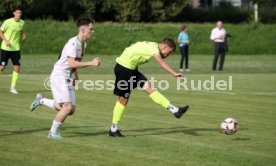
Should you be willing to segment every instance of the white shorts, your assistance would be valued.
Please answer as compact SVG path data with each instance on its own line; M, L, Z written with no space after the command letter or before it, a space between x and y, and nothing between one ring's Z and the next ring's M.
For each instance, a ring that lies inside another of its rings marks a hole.
M72 102L72 105L76 105L76 101L75 90L73 86L73 85L68 82L63 78L55 78L51 77L50 79L51 83L51 89L53 97L55 102L59 103Z

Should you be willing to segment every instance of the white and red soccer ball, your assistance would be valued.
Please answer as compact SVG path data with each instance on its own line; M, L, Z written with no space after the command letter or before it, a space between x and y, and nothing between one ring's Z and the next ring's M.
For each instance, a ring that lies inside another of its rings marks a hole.
M225 119L221 122L220 131L225 134L228 135L232 135L236 133L238 129L238 122L233 118L227 118Z

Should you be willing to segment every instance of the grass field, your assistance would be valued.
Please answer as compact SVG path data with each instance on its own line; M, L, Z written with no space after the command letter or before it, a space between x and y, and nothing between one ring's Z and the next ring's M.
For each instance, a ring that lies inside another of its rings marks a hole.
M29 112L29 106L37 92L41 92L47 97L51 97L51 92L45 89L43 83L44 79L48 77L57 55L36 55L37 62L33 61L34 55L25 55L23 59L22 74L18 83L19 95L10 94L8 90L10 83L10 64L6 71L0 75L0 166L23 166L46 165L57 166L96 165L139 165L143 166L162 165L169 166L179 165L196 166L200 165L221 166L229 165L264 166L276 165L276 134L275 127L276 111L276 56L227 56L224 72L211 72L211 66L212 56L191 55L191 72L185 74L188 80L203 80L210 79L210 76L214 76L216 80L227 80L230 75L233 79L233 91L204 91L176 90L176 80L169 75L164 73L153 61L145 65L140 69L149 77L153 76L158 80L168 80L170 84L169 90L160 91L175 105L190 104L190 110L180 119L174 118L170 112L153 103L144 92L137 90L133 92L128 106L120 125L126 137L121 139L111 138L106 134L111 124L113 106L117 98L113 96L111 90L92 90L88 91L81 88L77 91L77 111L75 115L67 119L61 130L64 140L49 140L46 136L56 112L45 107L40 107L34 112ZM79 77L83 80L105 80L114 79L112 73L115 56L101 56L103 60L102 69L84 69ZM228 117L235 117L239 123L239 131L234 135L226 136L219 132L220 121ZM169 63L177 69L179 57L175 56L168 59Z

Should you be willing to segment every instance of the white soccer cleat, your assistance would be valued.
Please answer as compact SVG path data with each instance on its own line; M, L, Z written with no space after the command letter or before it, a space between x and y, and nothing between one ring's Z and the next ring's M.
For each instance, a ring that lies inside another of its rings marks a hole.
M35 99L31 104L30 107L30 111L34 111L37 107L41 105L40 101L43 97L44 98L42 94L37 94L37 95Z
M47 138L48 137L50 139L62 139L63 138L60 134L59 132L54 133L50 131L49 130Z
M17 90L13 87L9 89L11 90L9 92L14 94L18 94Z

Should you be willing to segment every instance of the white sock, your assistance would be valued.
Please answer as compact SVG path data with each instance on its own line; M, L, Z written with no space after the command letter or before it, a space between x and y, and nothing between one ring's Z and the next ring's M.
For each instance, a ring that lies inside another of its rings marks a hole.
M178 112L179 108L171 104L170 104L167 109L173 113L174 113Z
M49 99L45 98L42 98L40 101L40 103L52 109L56 109L54 107L54 100Z
M53 133L56 133L59 128L62 124L61 122L58 122L54 120L53 121L50 131Z
M116 132L118 129L118 125L114 124L112 124L111 129L112 132Z

